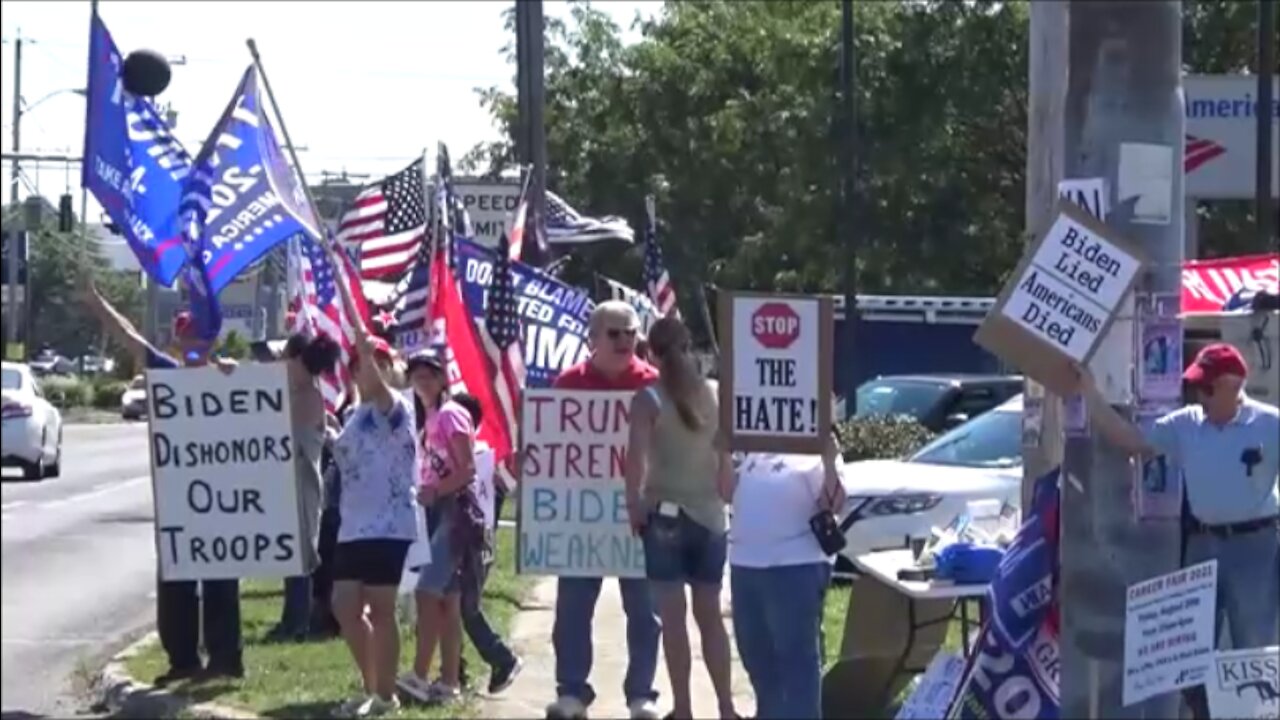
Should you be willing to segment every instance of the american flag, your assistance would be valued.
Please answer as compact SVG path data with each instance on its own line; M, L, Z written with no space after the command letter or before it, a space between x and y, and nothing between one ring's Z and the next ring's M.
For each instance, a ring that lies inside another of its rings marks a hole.
M646 198L646 222L645 233L644 278L649 297L661 315L666 316L674 311L678 317L675 292L670 280L669 274L664 264L662 252L656 236L656 222L654 200L651 196Z
M426 346L429 340L426 323L428 306L430 298L430 273L431 269L430 252L431 243L424 241L419 247L415 263L405 288L394 303L392 313L395 317L395 321L391 328L391 334L398 348L406 352L411 352Z
M582 216L554 193L547 191L545 195L545 224L547 241L551 243L574 244L582 244L607 240L619 240L629 243L634 242L634 231L625 219L614 216L607 216L603 218L594 218Z
M420 158L401 171L365 189L356 197L352 206L340 219L337 239L341 245L358 251L360 275L363 279L395 281L405 274L414 260L416 251L426 234L428 214L424 188L424 162Z
M302 234L292 242L299 248L293 253L298 292L292 303L295 310L293 331L311 335L326 334L337 342L341 350L339 364L335 371L321 376L320 385L327 411L335 413L349 393L352 382L350 363L354 355L355 327L346 312L337 285L338 281L346 283L358 312L367 314L359 280L355 276L355 266L344 253L339 252L337 266L322 247L308 235Z
M500 239L493 268L493 276L488 290L483 331L481 335L490 366L491 376L510 447L518 448L518 405L526 378L521 341L522 330L518 312L514 281L511 271L510 249L507 237L504 233Z

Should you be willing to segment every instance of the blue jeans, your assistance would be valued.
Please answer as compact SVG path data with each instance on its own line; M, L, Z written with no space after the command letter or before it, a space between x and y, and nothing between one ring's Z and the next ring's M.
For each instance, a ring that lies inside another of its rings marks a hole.
M291 576L284 579L284 598L281 619L279 625L283 631L297 635L304 635L308 632L310 627L312 600L312 582L310 576Z
M595 697L595 692L588 682L593 660L592 627L595 607L602 585L602 578L561 577L558 582L553 638L556 661L557 695L574 697L589 706ZM653 686L657 666L660 635L660 624L656 614L648 580L643 578L629 579L618 578L623 606L627 621L627 645L629 660L623 689L628 704L640 700L656 701L658 694Z
M674 518L655 512L650 513L642 534L645 552L646 574L650 581L719 586L722 582L727 554L727 534L711 530L698 523L681 510Z
M821 718L821 643L820 636L824 597L831 576L831 564L822 563L762 568L731 566L732 615L738 650L753 687L757 702L756 718Z
M1276 645L1280 640L1280 533L1273 527L1224 539L1205 532L1188 537L1185 565L1189 566L1212 559L1218 560L1217 626L1219 635L1224 617L1227 621L1233 650Z

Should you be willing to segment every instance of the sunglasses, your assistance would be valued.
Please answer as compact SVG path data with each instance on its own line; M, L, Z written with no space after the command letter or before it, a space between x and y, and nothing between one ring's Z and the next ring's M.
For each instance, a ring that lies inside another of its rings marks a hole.
M611 328L606 331L607 337L612 340L617 340L624 337L631 339L636 337L638 332L636 328L627 329Z

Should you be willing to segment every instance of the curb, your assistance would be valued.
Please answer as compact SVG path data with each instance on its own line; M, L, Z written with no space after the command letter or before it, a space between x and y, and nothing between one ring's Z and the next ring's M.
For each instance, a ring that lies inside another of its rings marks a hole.
M189 716L206 720L256 720L257 716L249 712L211 703L195 703L190 699L136 680L128 672L125 662L145 648L158 642L158 634L154 630L111 658L95 680L94 689L99 698L96 708L102 709L114 716L129 718L174 718L184 712Z

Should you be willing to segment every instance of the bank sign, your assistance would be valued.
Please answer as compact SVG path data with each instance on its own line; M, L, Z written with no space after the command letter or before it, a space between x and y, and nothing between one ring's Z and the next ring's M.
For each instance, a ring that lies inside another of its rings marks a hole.
M1233 75L1189 75L1184 78L1184 95L1186 122L1186 150L1184 164L1186 175L1186 196L1207 199L1245 199L1255 197L1256 155L1257 80L1255 76ZM1280 84L1273 76L1273 103L1269 110L1272 128L1272 191L1274 197L1280 187L1280 177L1276 173L1280 147Z

